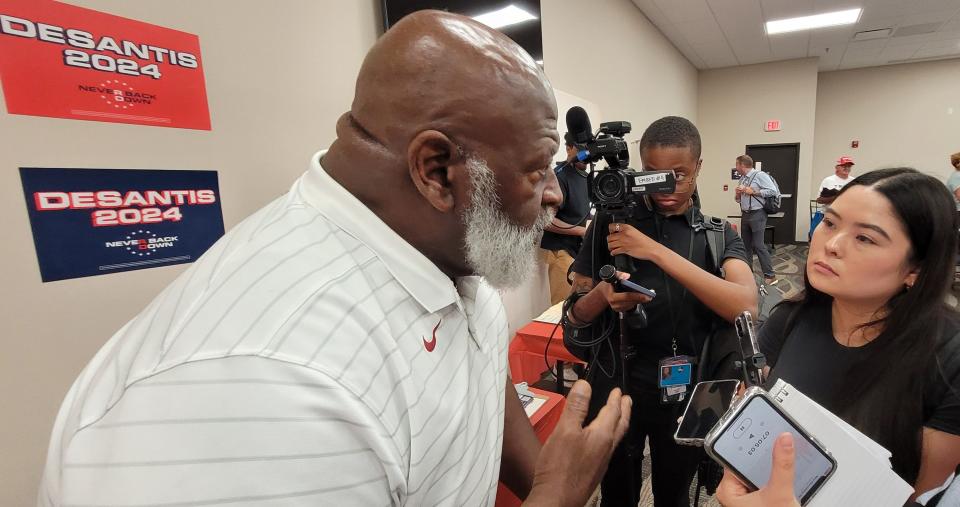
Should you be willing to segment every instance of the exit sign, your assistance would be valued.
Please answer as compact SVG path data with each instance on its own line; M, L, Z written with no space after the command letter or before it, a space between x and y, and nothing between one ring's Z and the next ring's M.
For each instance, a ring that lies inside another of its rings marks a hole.
M780 131L781 129L781 120L770 120L765 123L765 132Z

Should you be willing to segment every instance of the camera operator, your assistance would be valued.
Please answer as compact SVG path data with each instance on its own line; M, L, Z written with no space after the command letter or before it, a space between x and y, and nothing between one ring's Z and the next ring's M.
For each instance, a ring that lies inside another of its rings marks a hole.
M587 164L576 159L578 150L572 133L568 132L564 135L567 157L564 162L559 162L554 169L562 194L563 202L551 223L546 226L541 242L542 255L548 268L551 306L565 299L570 292L569 268L581 247L587 224L591 205L589 198Z
M631 429L615 453L601 485L603 506L623 505L636 506L639 498L643 441L649 437L655 506L688 506L690 484L702 454L697 448L677 446L672 437L692 385L661 387L661 368L678 362L690 366L720 318L731 323L744 309L755 313L757 288L749 268L741 239L729 227L724 230L721 266L714 266L695 190L700 166L701 142L698 130L690 121L679 117L664 117L647 127L639 144L643 170L673 170L676 176L676 188L672 194L652 194L647 206L638 205L624 223L612 223L608 214L600 211L585 236L584 245L573 264L574 290L567 308L567 332L575 329L579 336L601 336L615 312L630 311L638 303L645 303L648 328L627 330L627 342L633 353L627 364L627 388L634 400ZM598 399L620 384L619 332L587 351L578 351L590 365L588 376ZM616 293L610 283L599 281L598 272L601 266L613 263L614 254L628 255L631 268L620 275L657 292L654 300L634 293Z

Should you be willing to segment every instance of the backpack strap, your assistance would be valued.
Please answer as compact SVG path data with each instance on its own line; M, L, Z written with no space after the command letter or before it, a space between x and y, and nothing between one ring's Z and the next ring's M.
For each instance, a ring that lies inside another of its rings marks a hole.
M706 234L708 254L712 259L715 273L721 277L726 277L722 266L723 258L725 251L725 230L728 222L722 218L704 215L701 225Z

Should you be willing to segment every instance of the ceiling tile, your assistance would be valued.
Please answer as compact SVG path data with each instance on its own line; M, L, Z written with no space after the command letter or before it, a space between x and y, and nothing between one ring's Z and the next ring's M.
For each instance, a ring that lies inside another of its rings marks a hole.
M949 40L956 39L960 38L960 29L956 30L946 31L941 30L933 34L933 40Z
M742 38L766 35L764 23L758 9L751 16L736 16L722 15L718 14L716 19L724 33L728 39L737 38Z
M763 11L767 21L793 17L815 14L813 6L813 0L761 0Z
M960 39L950 39L948 40L942 40L931 42L925 44L920 48L923 50L935 49L944 48L949 48L960 49Z
M757 63L760 61L769 61L775 58L770 48L768 41L763 38L749 38L751 39L730 40L730 45L733 50L736 57L742 64Z
M705 0L655 0L657 5L660 9L673 23L677 24L689 21L700 21L714 18L712 13Z
M915 12L905 16L900 26L908 26L917 24L934 23L939 23L949 19L957 12L957 7L949 10L919 12Z
M811 46L824 47L828 47L845 44L851 41L856 29L852 27L833 27L809 32Z
M887 62L898 60L908 59L912 57L919 48L912 46L896 46L898 47L887 48L882 51L880 55L881 59Z
M924 58L946 56L955 55L960 57L960 47L954 46L955 47L938 48L928 49L922 48L915 53L913 58Z
M853 51L863 53L865 54L872 51L876 54L880 52L887 44L888 40L886 39L875 39L877 40L861 41L852 41L847 44L847 51Z
M864 21L862 20L854 26L854 32L873 30L888 28L895 28L899 26L903 19L902 15L892 17L880 17L870 20Z
M663 13L656 4L654 0L633 0L634 3L652 23L659 27L670 22L668 18Z
M863 8L866 10L873 7L869 4L871 0L814 0L813 5L813 9L814 13L830 12L855 8Z
M891 37L888 43L888 46L898 46L929 42L935 40L936 36L935 34L920 34L922 35L917 35L901 37Z
M759 16L760 8L760 0L706 0L709 6L716 16L723 14L731 15L734 14L743 15L749 15L755 11Z
M779 34L769 37L771 46L774 56L783 59L799 58L807 56L810 35L808 31L789 34Z
M707 44L705 45L693 45L694 49L708 67L713 68L732 66L738 65L738 62L733 53L726 44L720 45Z
M710 20L686 22L675 26L690 44L726 44L726 40L723 33L715 20L711 19Z
M922 10L926 11L933 10L947 10L952 9L955 11L959 9L955 0L904 0L903 3L907 5L912 11Z

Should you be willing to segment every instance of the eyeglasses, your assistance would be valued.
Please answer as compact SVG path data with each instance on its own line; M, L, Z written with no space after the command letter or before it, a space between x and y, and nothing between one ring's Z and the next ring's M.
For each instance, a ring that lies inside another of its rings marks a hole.
M692 186L696 182L696 178L682 173L676 173L676 187L688 186Z

